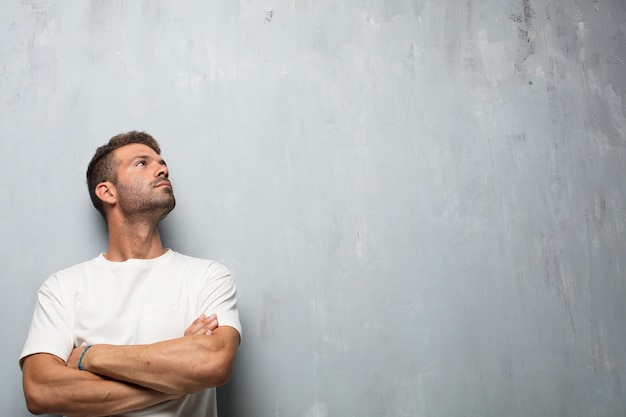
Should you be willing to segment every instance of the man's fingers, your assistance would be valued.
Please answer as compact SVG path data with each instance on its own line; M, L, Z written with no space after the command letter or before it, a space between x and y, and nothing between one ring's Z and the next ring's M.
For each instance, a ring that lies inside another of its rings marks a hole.
M206 324L203 329L204 330L204 334L209 335L213 333L211 332L217 328L218 328L219 324L215 315L211 315L213 316L209 316L206 320Z
M185 336L196 335L210 335L219 325L217 319L217 315L213 314L207 317L203 314L194 321L186 330L184 334Z
M206 319L202 316L194 320L194 321L185 331L185 336L187 336L197 334L198 331L201 330L204 325L204 320Z

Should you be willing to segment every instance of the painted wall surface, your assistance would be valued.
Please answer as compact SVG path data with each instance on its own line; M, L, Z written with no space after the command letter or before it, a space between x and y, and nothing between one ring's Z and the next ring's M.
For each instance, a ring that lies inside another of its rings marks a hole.
M622 0L336 0L234 1L10 0L0 5L0 189L2 193L0 224L0 358L0 416L27 417L17 360L30 322L37 288L49 274L107 250L105 229L87 196L83 172L95 148L119 132L137 129L151 133L161 142L177 195L178 206L161 227L167 245L185 254L218 260L236 272L245 333L232 382L220 390L222 417L424 416L569 417L626 416L626 3Z

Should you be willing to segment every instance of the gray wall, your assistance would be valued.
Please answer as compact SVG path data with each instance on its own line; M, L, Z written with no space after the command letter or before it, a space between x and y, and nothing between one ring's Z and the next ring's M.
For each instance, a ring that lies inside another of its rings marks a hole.
M626 3L622 0L513 0L503 1L381 0L197 1L11 0L0 5L0 132L2 211L0 218L1 320L0 416L25 417L17 360L32 313L36 290L49 273L92 257L107 248L103 225L88 200L83 175L94 149L118 132L136 129L151 132L162 144L177 194L178 206L161 228L167 245L181 252L220 261L236 272L245 334L233 381L220 391L222 415L235 417L420 416L626 416L626 181Z

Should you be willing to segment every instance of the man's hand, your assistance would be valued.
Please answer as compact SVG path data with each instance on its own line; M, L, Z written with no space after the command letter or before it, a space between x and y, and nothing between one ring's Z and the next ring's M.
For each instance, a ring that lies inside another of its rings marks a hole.
M219 325L216 314L209 315L208 317L203 314L195 320L185 331L184 336L203 335L211 335L214 330L218 328Z

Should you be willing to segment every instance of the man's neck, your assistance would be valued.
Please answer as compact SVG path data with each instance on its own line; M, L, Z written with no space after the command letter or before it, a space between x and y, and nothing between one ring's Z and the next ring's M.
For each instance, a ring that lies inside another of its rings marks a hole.
M108 261L121 262L131 259L152 259L162 255L167 251L162 245L159 232L155 224L130 223L126 222L122 224L113 222L109 226L109 244L107 252L104 256Z

